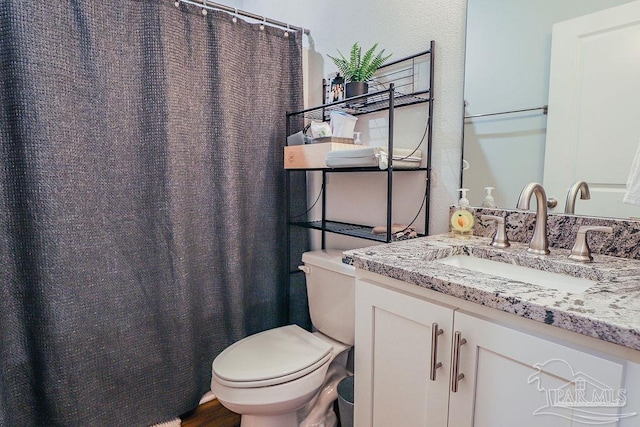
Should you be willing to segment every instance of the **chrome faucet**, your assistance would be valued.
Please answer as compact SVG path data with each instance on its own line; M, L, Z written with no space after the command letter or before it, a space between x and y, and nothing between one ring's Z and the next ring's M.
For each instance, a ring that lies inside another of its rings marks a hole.
M566 200L564 213L571 214L575 214L575 205L578 191L580 191L580 200L590 200L590 193L588 184L584 181L577 181L572 184L568 192Z
M530 200L533 194L535 194L537 206L536 217L536 223L533 236L529 246L528 252L540 255L545 255L549 254L547 232L547 198L546 193L542 185L538 183L528 183L523 189L519 197L517 205L517 209L524 209L528 210L530 207Z

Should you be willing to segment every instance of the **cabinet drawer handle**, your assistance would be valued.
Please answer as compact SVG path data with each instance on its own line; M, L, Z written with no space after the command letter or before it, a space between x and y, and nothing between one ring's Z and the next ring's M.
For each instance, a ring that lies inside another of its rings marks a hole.
M443 330L439 328L437 323L432 323L431 348L430 374L430 381L436 381L436 370L442 366L442 363L437 361L438 347L438 336L443 334Z
M452 353L451 374L451 392L457 392L458 388L458 382L464 378L464 373L459 373L460 351L460 347L466 343L466 339L462 338L461 333L457 330L454 334L453 349Z

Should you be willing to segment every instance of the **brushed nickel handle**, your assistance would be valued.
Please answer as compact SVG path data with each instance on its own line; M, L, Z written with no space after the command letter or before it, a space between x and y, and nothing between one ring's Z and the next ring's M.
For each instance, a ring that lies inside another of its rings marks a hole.
M505 219L502 217L491 215L481 215L480 219L483 221L496 221L496 231L492 240L491 245L498 248L506 248L510 246L507 236L506 232Z
M568 258L575 261L586 262L592 262L593 258L588 244L587 233L591 231L598 232L609 233L613 233L613 228L606 226L580 226L576 236L576 240Z
M551 197L547 199L547 207L552 209L556 207L558 204L558 203L557 199Z
M462 338L461 332L457 331L454 334L453 349L452 353L451 374L451 392L458 392L458 382L464 378L464 373L459 373L460 351L460 347L467 343L466 339Z
M443 330L439 328L438 323L432 323L431 346L431 350L430 373L430 380L435 382L436 378L436 373L437 369L441 367L442 363L437 361L438 345L438 337L443 334Z

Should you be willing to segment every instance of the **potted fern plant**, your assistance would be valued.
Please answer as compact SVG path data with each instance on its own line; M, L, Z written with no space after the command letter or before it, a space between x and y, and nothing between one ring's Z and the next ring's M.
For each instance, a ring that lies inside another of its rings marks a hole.
M384 62L392 55L384 56L384 49L376 53L378 43L376 43L362 55L362 50L357 41L353 45L348 59L338 50L339 57L327 55L336 65L347 83L345 89L347 99L348 98L365 94L368 92L368 82L373 75Z

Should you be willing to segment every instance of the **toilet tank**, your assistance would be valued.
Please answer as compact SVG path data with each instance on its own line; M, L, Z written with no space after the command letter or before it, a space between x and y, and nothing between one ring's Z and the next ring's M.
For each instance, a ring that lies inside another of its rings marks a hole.
M312 323L318 331L336 340L349 345L354 345L355 313L355 267L342 263L342 250L320 250L303 253L302 260L305 266L300 268L305 272L309 309Z

